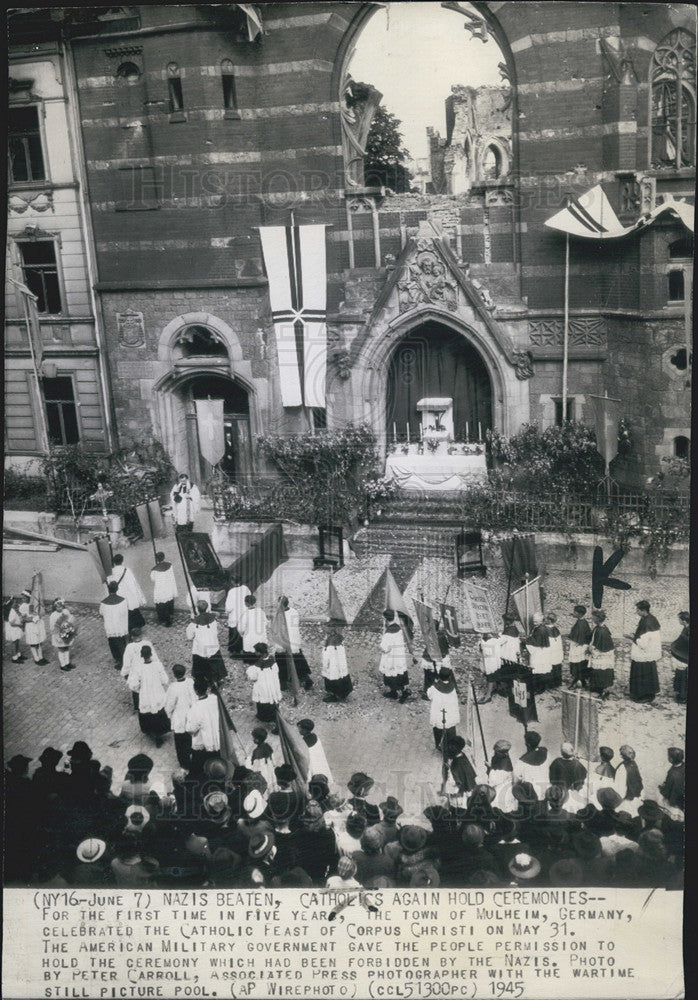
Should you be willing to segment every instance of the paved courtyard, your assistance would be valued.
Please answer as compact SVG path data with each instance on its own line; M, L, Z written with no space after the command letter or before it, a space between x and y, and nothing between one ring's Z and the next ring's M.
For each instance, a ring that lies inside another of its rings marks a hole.
M129 756L143 750L154 759L159 779L169 788L172 771L177 765L171 736L159 750L141 734L126 685L112 665L99 615L95 606L73 604L79 629L73 657L78 669L63 674L51 649L49 666L37 667L30 658L20 664L11 663L5 649L4 690L4 738L6 759L19 751L35 758L48 743L65 751L77 739L85 739L101 763L113 766L115 789L121 783ZM436 798L440 781L440 759L434 750L428 719L428 704L420 699L421 667L412 668L414 698L403 706L382 698L378 671L378 631L368 627L346 629L346 647L355 690L346 705L324 704L320 666L324 627L310 622L302 627L303 644L315 678L314 690L301 693L297 707L287 693L281 709L290 722L310 716L324 745L335 781L343 787L353 770L364 770L377 781L372 796L377 802L383 794L397 794L409 812L419 811ZM626 642L617 669L618 684L610 700L599 707L600 741L617 750L626 741L635 747L647 797L654 797L667 768L666 747L684 745L685 710L672 700L669 656L661 663L662 691L652 707L630 703L623 688L628 675ZM222 689L245 750L251 750L250 732L255 723L244 666L228 661L229 675ZM184 634L187 616L180 612L171 630L157 625L152 611L145 632L168 670L174 662L190 663L190 650ZM512 760L524 752L523 727L509 717L506 700L498 697L480 709L488 752L496 739L506 735L512 742ZM560 742L560 692L549 692L538 699L539 725L545 743L556 756ZM467 639L463 648L454 652L455 669L463 699L471 666L476 663L474 640ZM475 731L476 763L483 763L481 740ZM468 735L464 707L460 732Z

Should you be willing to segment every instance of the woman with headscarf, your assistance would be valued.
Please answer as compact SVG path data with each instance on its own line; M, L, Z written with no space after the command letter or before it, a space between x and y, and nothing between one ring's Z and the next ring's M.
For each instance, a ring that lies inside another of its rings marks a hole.
M153 655L152 648L146 644L141 650L141 663L129 676L129 687L139 695L139 724L142 732L153 739L157 747L162 746L164 734L170 731L170 721L165 709L169 679L161 661Z
M590 659L590 668L589 687L592 692L598 693L601 699L605 700L609 697L611 688L615 679L614 667L615 663L615 646L609 630L605 623L607 614L602 610L594 609L592 613L593 629L589 645Z
M52 644L57 652L61 671L73 670L74 666L71 662L71 649L76 636L76 628L74 618L61 598L56 598L53 603L53 611L49 618L49 629Z
M657 662L662 656L660 625L655 616L650 613L650 603L642 599L636 605L639 621L634 635L630 653L631 658L629 688L631 698L637 702L651 703L659 690Z
M254 653L257 658L257 662L247 668L247 678L253 682L252 699L256 707L256 716L259 721L265 723L271 723L275 722L276 707L281 701L282 696L279 681L278 667L274 658L270 653L266 643L258 642L254 647Z
M396 620L396 615L393 610L388 609L383 612L386 625L380 644L381 656L379 666L379 670L387 690L382 692L384 697L405 702L409 696L409 655L403 630Z
M335 630L328 634L322 654L322 674L326 691L325 702L343 702L353 690L352 680L348 672L346 653L343 643L343 637L339 631Z
M633 817L638 816L638 808L642 800L643 782L636 762L634 749L628 745L623 745L620 749L621 762L615 772L615 789L624 800L618 809L627 812Z
M676 701L680 704L685 704L687 700L688 684L689 638L689 631L690 617L688 612L682 611L677 615L683 627L681 633L672 643L670 648L674 670L673 685Z

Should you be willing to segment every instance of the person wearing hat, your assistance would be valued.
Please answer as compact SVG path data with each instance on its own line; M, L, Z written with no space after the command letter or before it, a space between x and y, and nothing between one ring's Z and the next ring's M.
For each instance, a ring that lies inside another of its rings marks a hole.
M488 849L497 863L499 873L508 872L508 864L515 854L528 850L528 844L521 842L519 820L503 815L497 819L497 826Z
M230 656L234 659L241 658L243 653L243 640L240 631L240 624L245 608L245 598L252 595L248 586L244 584L238 573L229 573L229 589L226 597L225 612L227 616L228 634L228 649Z
M456 735L456 728L460 721L460 714L458 698L453 671L441 665L437 678L427 691L427 696L431 703L430 708L430 723L432 727L435 749L440 751L443 738L447 740Z
M377 877L384 876L392 878L394 873L394 860L383 853L384 842L377 824L366 829L360 838L360 850L353 852L352 857L356 863L357 869L356 877L361 884L365 886L367 882Z
M150 578L154 586L153 597L158 623L167 627L171 627L174 613L175 598L179 595L173 565L165 559L165 554L160 551L155 554L156 563L150 573Z
M146 644L141 650L141 663L129 675L129 688L139 694L139 724L142 732L153 739L157 748L162 745L164 734L170 731L170 721L165 709L168 684L168 677L160 660L153 656L152 648Z
M314 730L314 722L309 719L303 719L296 723L307 749L309 761L308 770L309 774L317 773L326 775L330 784L334 784L334 779L323 746Z
M277 847L274 832L261 830L253 833L250 837L248 845L248 861L245 873L251 886L269 886L274 876L280 874L276 863Z
M578 887L586 884L583 867L576 858L561 858L550 866L548 876L549 884L553 887Z
M276 790L274 755L272 747L267 741L268 733L267 729L261 726L256 726L251 733L254 747L247 759L247 766L262 776L266 782L268 792Z
M140 835L144 834L150 821L150 815L148 811L144 806L135 804L128 807L125 812L126 824L125 828L123 832Z
M123 662L123 657L129 638L129 610L126 598L118 594L118 583L114 580L110 580L107 585L108 595L100 604L99 608L103 621L106 636L116 669L121 669Z
M357 871L357 866L352 857L342 856L337 863L337 874L329 877L325 884L327 888L336 891L342 891L356 888L360 889L362 886L356 877Z
M309 690L313 685L310 667L301 647L300 622L299 612L292 605L290 599L286 596L282 596L279 600L279 613L283 613L290 649L280 647L275 655L277 664L279 668L280 683L283 691L289 680L290 671L288 664L288 657L292 657L298 680L305 690Z
M583 828L573 833L571 839L571 845L575 855L582 867L584 884L588 886L599 886L608 884L612 866L609 858L603 855L599 837L589 829Z
M588 648L592 632L591 627L586 618L587 608L582 605L575 605L573 609L574 622L569 635L569 651L568 656L571 679L570 689L582 686L586 688L588 680Z
M491 760L487 768L488 778L488 784L495 789L496 795L493 806L507 813L511 807L511 789L514 780L513 765L509 753L512 743L507 739L503 738L495 742Z
M416 872L428 863L438 868L440 864L435 848L428 846L427 842L429 836L427 830L420 826L412 825L405 825L400 830L399 844L400 850L396 857L395 868L395 876L397 884L401 886L408 886Z
M158 861L151 857L142 855L140 849L137 835L130 833L124 833L115 848L115 856L111 862L111 869L116 885L123 888L139 889L153 885L157 876L159 866Z
M243 598L244 607L239 620L239 630L242 637L243 648L242 657L244 663L249 664L256 663L259 658L259 654L256 649L257 644L268 644L267 630L268 626L268 620L264 610L257 605L257 601L255 595L249 594Z
M189 710L186 719L186 731L192 735L192 744L190 770L191 775L202 773L204 765L207 760L220 755L220 722L218 700L215 694L211 693L206 679L200 676L194 679L194 690L196 700Z
M638 866L638 885L667 888L676 875L676 867L669 861L666 843L663 833L657 829L650 829L640 834L638 838L638 851L636 855L636 859Z
M49 664L44 656L42 646L47 637L46 628L43 620L41 602L33 596L31 590L24 590L21 595L22 599L18 610L25 624L24 629L25 640L29 648L35 663L42 666Z
M557 622L557 614L550 612L545 615L545 622L549 637L550 643L551 678L548 686L552 688L560 687L562 681L562 666L564 657L562 637Z
M179 766L186 769L190 766L192 738L186 728L187 716L197 697L194 691L194 683L192 678L187 676L185 665L176 663L172 668L174 679L167 689L164 708L170 722L170 726L173 733L176 754Z
M541 872L541 864L537 859L527 852L523 851L514 855L508 865L508 870L510 875L513 880L511 884L526 887L539 884Z
M188 533L193 531L194 518L200 509L200 492L197 486L189 481L189 476L185 473L181 473L178 478L170 493L171 510L176 534Z
M614 756L614 751L609 747L601 746L599 749L600 762L588 776L589 797L592 800L596 799L596 794L599 789L606 787L614 787L616 769L611 763Z
M543 613L535 612L532 618L532 630L526 641L526 645L529 655L529 663L533 678L534 692L543 691L549 684L552 678L551 646L549 632L544 620Z
M56 650L61 670L66 671L71 670L74 666L71 662L71 650L77 632L73 615L66 607L62 599L56 598L53 603L53 610L49 618L49 632L52 644Z
M689 635L690 617L688 612L682 611L677 615L682 626L682 630L678 637L672 642L670 648L674 670L673 685L676 701L680 704L685 704L687 700L688 686L688 670L690 639Z
M662 797L660 804L671 818L683 822L684 818L685 794L685 756L682 748L672 747L667 751L670 767L663 782L659 787L659 791Z
M600 836L601 849L604 856L612 857L622 850L630 850L636 853L639 849L635 838L639 833L639 824L634 821L630 814L623 810L614 812L613 819L613 832Z
M615 663L615 646L610 631L606 625L606 612L595 608L592 612L593 629L589 645L590 662L589 667L589 689L598 694L602 700L606 700L610 695L610 691L615 679L614 667Z
M314 884L322 885L330 872L336 867L338 856L334 831L326 825L325 814L317 801L311 799L306 804L300 816L299 828L292 834L291 852L295 858L295 862L310 876Z
M129 640L125 648L122 660L121 675L128 685L131 674L137 672L142 662L141 651L144 646L149 646L153 652L153 655L157 658L153 644L149 639L143 637L141 627L135 627L131 631ZM138 695L137 691L131 690L134 710L138 712Z
M32 776L32 787L40 797L45 799L48 795L55 794L62 795L66 789L66 775L64 771L58 771L57 767L64 754L60 751L48 745L42 752L39 757L40 766L34 772Z
M408 670L410 657L403 631L397 620L396 614L392 609L387 609L382 613L386 624L380 645L381 655L379 666L379 670L387 690L382 692L384 697L405 702L410 695Z
M343 702L353 690L353 684L348 671L346 653L343 643L343 635L333 626L326 639L322 654L322 673L326 695L323 700L327 702Z
M227 676L227 671L220 650L217 616L210 611L209 603L204 600L197 600L197 614L193 616L186 629L186 638L192 642L192 676L195 680L200 676L206 679L210 684L217 683Z
M399 832L396 822L397 818L403 813L403 809L397 799L392 796L387 796L386 800L380 803L379 807L381 815L381 819L375 826L379 830L384 846L399 839Z
M22 601L22 597L14 597L10 603L5 622L5 637L11 645L12 651L11 661L16 663L25 661L26 657L20 652L20 642L25 638L25 620L20 612L20 608Z
M275 768L274 774L277 788L276 795L281 794L284 798L284 814L293 829L297 829L300 815L304 810L306 802L306 795L299 788L299 780L293 765L284 763Z
M328 797L330 793L329 779L323 774L312 774L308 779L308 791L309 797L317 802L320 806L324 813L328 808Z
M481 825L471 822L465 822L461 832L461 849L458 855L451 859L447 868L442 866L442 877L444 883L455 888L462 888L471 885L472 876L475 871L489 871L496 875L500 874L497 860L484 845L485 841L485 831Z
M360 840L367 827L366 819L363 814L353 811L347 815L345 814L339 822L332 821L332 827L335 839L336 848L339 855L351 856L356 851L360 849Z
M112 582L117 583L117 593L126 600L128 609L128 633L133 627L143 628L146 622L140 610L146 603L146 598L131 569L124 564L124 557L120 552L113 556L112 570L106 579L108 594L112 593L108 585Z
M231 888L237 886L242 862L241 856L226 847L217 847L212 853L210 865L210 876L212 884L217 887Z
M107 845L105 841L96 837L88 837L79 843L75 852L76 860L65 873L66 880L71 887L97 888L110 884L114 881L105 853L107 849Z
M556 758L551 762L549 770L549 785L554 785L577 791L582 787L587 775L587 770L575 755L573 744L566 741L561 744L560 757Z
M622 745L619 752L621 760L615 772L614 787L623 800L619 808L634 817L637 816L637 811L642 799L643 783L638 766L635 759L636 755L634 749L628 745Z
M514 780L529 782L535 790L538 799L542 798L545 789L549 783L549 773L548 752L547 748L541 746L541 734L534 730L529 729L524 732L524 739L526 751L518 760L514 769Z
M445 749L446 756L449 762L449 773L450 781L446 783L445 792L451 805L464 808L467 798L476 785L476 774L472 761L466 754L466 740L462 737L454 734L448 739Z
M367 801L366 797L374 784L374 780L363 772L356 772L351 777L347 785L352 797L348 799L348 803L352 810L364 816L368 826L376 825L380 820L380 813L377 806Z
M214 789L206 794L203 799L203 804L205 815L209 825L206 832L215 832L215 828L221 828L226 827L231 817L232 813L227 796L224 791ZM209 842L211 842L211 837L209 834Z
M655 616L650 613L650 605L648 601L642 600L635 604L639 620L634 636L630 652L631 661L629 683L630 696L634 701L642 703L652 703L659 689L657 662L662 656L660 625Z
M616 810L623 800L613 787L603 787L596 792L596 801L600 808L592 815L585 820L585 828L590 830L600 837L611 835L615 830L615 818Z
M258 642L254 647L256 662L247 667L247 677L253 684L251 696L256 708L256 716L259 721L266 723L274 723L276 718L276 707L281 701L282 696L280 687L278 667L274 657L269 653L268 646L263 642Z

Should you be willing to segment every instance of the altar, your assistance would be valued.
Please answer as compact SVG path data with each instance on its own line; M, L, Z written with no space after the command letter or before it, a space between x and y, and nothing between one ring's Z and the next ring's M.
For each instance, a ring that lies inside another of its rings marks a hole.
M386 462L386 477L392 479L401 490L408 492L454 492L463 490L487 477L486 457L484 442L457 442L453 440L453 407L451 398L423 398L416 404L421 415L420 440L416 442L398 442L395 427L393 443L389 444Z

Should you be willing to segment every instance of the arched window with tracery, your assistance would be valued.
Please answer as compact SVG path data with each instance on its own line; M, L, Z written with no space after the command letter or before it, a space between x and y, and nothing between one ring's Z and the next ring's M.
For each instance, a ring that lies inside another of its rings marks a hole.
M693 34L681 28L676 28L661 41L653 54L650 69L650 166L679 168L693 165L695 160L696 98L696 40Z

